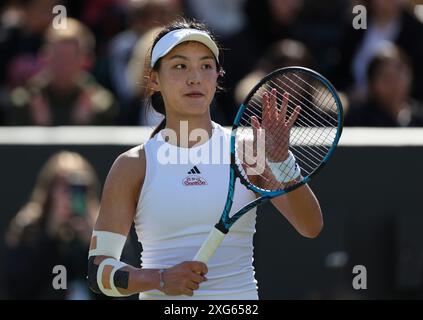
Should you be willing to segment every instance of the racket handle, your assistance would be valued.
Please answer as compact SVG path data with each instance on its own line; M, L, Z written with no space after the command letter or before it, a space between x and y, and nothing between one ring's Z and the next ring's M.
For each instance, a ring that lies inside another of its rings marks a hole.
M225 234L221 232L221 231L214 227L212 231L210 233L208 237L204 242L199 250L193 260L195 261L199 261L205 263L209 262L208 261L213 255L224 238Z

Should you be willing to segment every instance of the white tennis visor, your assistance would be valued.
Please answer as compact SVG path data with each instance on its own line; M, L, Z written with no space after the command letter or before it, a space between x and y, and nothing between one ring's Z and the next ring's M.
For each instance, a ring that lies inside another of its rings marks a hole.
M168 33L159 40L154 47L152 53L151 63L151 67L154 67L155 63L162 57L171 51L174 47L183 42L190 41L194 41L202 43L210 49L218 62L219 50L216 44L206 32L195 29L178 29L172 31Z

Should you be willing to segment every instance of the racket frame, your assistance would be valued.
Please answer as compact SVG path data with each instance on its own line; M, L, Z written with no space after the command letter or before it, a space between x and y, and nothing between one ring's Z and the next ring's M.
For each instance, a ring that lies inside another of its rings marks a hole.
M334 87L329 80L320 74L308 68L295 66L282 68L274 71L265 76L249 93L244 102L240 107L235 118L231 133L230 147L231 157L229 186L226 203L219 221L215 226L217 229L226 234L230 228L240 217L253 208L275 197L283 195L309 182L312 176L318 173L327 162L337 146L341 136L343 127L343 110L341 101ZM249 100L266 81L272 78L277 74L287 72L301 72L306 73L316 78L322 82L334 97L338 112L337 114L338 120L337 132L332 145L318 167L309 175L305 177L299 182L283 190L271 191L259 188L247 181L239 170L235 162L236 152L235 148L236 144L236 133L244 111ZM252 191L260 195L260 197L252 201L238 211L231 218L229 215L233 202L233 198L235 190L235 183L237 177L242 184Z
M310 69L296 66L278 69L264 77L250 92L239 109L233 124L230 140L231 161L230 166L229 184L227 198L221 217L204 242L194 258L195 261L200 261L207 263L228 232L232 225L242 216L253 208L275 197L283 195L309 182L312 176L318 173L327 162L337 146L342 133L343 123L343 109L341 101L332 84L325 77ZM235 160L236 154L236 133L244 111L249 100L266 81L279 73L288 72L286 71L307 73L322 82L334 97L338 113L337 116L337 131L332 145L318 167L310 174L297 183L284 189L271 191L259 188L247 181L239 170ZM240 178L240 182L250 190L260 195L259 197L249 203L239 210L231 217L229 216L233 203L235 188L236 177Z

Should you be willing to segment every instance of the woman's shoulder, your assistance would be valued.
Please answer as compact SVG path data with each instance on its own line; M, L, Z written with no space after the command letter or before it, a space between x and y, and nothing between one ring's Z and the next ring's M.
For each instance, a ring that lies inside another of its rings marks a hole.
M145 145L141 144L126 151L122 153L118 156L114 162L110 171L110 178L115 179L122 179L122 180L130 183L132 182L136 185L143 181L145 175L146 161L144 146Z
M145 161L145 155L144 144L140 144L120 154L116 159L124 162L128 162Z

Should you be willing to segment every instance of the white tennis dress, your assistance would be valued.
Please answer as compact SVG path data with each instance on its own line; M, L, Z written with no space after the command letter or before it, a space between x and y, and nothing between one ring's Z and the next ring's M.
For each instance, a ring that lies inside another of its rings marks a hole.
M146 162L145 180L141 191L134 221L137 234L143 248L141 259L143 268L168 268L184 261L191 261L211 230L217 222L225 205L228 190L229 174L229 150L230 132L213 122L213 133L211 138L199 146L191 148L180 148L163 140L163 129L145 144ZM140 293L140 299L232 299L253 300L258 299L257 283L253 266L253 237L255 232L256 208L252 211L240 218L231 229L212 258L208 262L208 281L201 283L199 289L194 292L194 296L167 296L157 290L153 290ZM255 199L255 195L237 180L231 215L247 203Z

